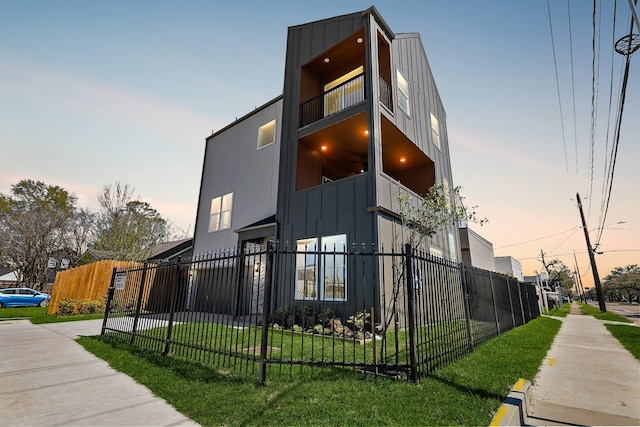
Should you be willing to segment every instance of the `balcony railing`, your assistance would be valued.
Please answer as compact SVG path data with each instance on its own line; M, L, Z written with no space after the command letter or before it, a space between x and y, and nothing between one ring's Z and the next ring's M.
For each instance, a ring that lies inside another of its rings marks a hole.
M384 105L390 110L392 109L391 104L391 92L389 84L381 77L379 79L379 83L380 101Z
M299 126L302 127L343 110L360 102L365 99L364 84L364 73L356 76L312 99L300 105L300 113Z

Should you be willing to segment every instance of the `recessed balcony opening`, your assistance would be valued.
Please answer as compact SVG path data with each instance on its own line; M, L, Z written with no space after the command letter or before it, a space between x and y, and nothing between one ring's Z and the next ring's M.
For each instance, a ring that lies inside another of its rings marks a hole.
M391 80L391 70L390 47L384 36L379 31L377 35L378 47L378 60L379 82L380 102L390 110L392 110Z
M367 115L363 112L326 128L301 138L298 143L296 191L346 178L367 172L369 167Z
M425 195L435 183L435 163L410 140L382 115L382 143L383 171L388 175L398 181L403 185L419 195Z
M364 84L365 75L364 71L365 59L365 39L364 30L360 30L301 67L300 100L300 117L299 126L302 127L363 101L365 97Z

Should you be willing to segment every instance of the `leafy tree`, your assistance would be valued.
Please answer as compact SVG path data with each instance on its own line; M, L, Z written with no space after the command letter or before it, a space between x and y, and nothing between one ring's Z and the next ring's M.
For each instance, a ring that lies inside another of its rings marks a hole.
M95 230L97 217L96 213L86 208L75 209L74 214L70 221L66 236L66 247L70 258L75 262L88 248L95 240Z
M485 218L479 219L475 210L476 206L469 208L464 204L464 198L461 194L461 186L451 188L442 183L437 182L430 188L429 192L416 200L407 193L398 192L396 196L398 203L403 232L402 239L403 243L408 243L413 247L419 247L427 237L431 237L439 231L460 221L473 222L483 225L489 221Z
M168 223L149 203L133 198L133 189L117 181L115 185L105 185L98 199L100 206L97 222L97 236L95 244L96 249L112 251L117 258L122 260L141 261L146 259L150 254L152 248L159 243L167 241L170 236L170 227Z
M48 260L54 251L63 249L69 224L74 214L76 197L61 187L48 185L41 181L23 180L12 186L10 195L0 194L0 258L2 262L15 269L18 273L22 284L29 287L37 287L45 282Z
M603 290L606 296L611 299L618 300L625 299L629 302L638 301L640 302L640 266L634 264L623 267L617 267L612 270L609 275L604 278L603 283Z
M574 286L574 281L571 270L559 259L556 259L544 264L549 278L549 283L559 292L564 291L565 296Z

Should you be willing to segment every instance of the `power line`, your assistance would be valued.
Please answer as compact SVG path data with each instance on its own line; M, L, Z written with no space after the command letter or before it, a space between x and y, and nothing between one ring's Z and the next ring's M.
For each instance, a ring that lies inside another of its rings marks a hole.
M596 22L596 15L597 7L596 0L593 0L592 27L593 31L592 40L592 66L591 111L590 143L591 146L589 159L589 172L590 184L589 195L593 195L593 183L594 161L595 142L596 102ZM591 202L594 198L590 196L589 201L588 215L591 211Z
M573 112L574 137L575 159L576 175L578 172L578 153L577 130L576 108L575 91L574 66L573 49L572 33L570 5L570 0L567 0L568 19L569 31L570 60L571 64L571 76L572 90Z
M522 242L512 244L496 248L494 249L502 249L520 245L537 241L567 233L575 230L579 228L579 226L576 226L568 230L548 235L530 240Z
M547 0L547 4L549 24L553 54L555 73L556 84L558 99L560 116L562 135L565 163L565 167L568 175L568 164L565 133L560 90L558 74L558 70L553 30L551 14L549 0Z

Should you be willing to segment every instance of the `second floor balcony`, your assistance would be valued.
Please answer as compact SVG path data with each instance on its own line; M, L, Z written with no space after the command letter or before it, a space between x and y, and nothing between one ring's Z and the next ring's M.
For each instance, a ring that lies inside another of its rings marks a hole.
M305 126L357 104L365 99L364 83L365 79L365 75L361 73L344 81L334 85L331 83L327 85L325 92L301 104L300 109L300 114L299 127Z

